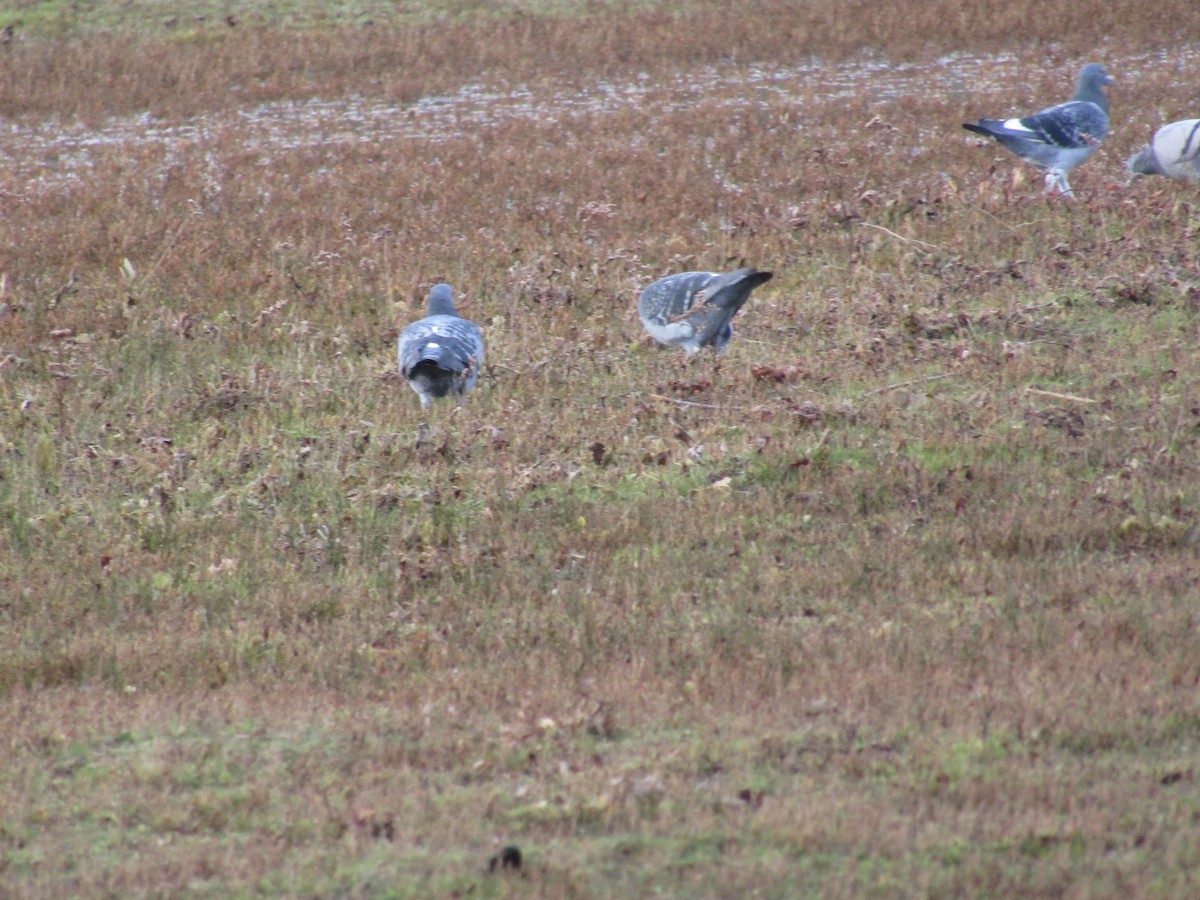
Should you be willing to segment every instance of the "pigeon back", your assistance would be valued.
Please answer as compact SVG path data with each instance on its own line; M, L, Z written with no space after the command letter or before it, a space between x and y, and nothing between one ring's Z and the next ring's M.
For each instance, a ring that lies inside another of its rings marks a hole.
M1159 128L1150 143L1128 159L1127 167L1132 175L1161 175L1178 179L1200 179L1200 119L1190 119L1170 123Z
M461 397L474 388L484 359L484 344L481 330L474 323L457 315L453 303L453 297L448 285L437 285L430 295L429 309L432 314L406 327L400 336L398 344L398 361L401 372L426 408L432 399L453 395Z

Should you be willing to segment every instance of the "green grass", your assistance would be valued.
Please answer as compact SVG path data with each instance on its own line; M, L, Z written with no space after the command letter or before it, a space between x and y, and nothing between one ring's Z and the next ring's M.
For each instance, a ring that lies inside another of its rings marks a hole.
M370 29L354 25L370 6L329 8L348 23L313 27L305 5L238 9L239 22L165 25L150 5L25 6L13 46L0 49L0 106L15 124L0 146L0 422L0 895L579 896L1185 896L1198 868L1196 558L1200 537L1196 339L1200 333L1193 187L1146 180L1124 187L1121 160L1181 96L1174 72L1139 61L1166 40L1158 10L1054 4L981 13L926 4L877 10L780 2L753 5L526 5L525 12L399 3ZM1119 129L1074 179L1078 202L1047 202L1019 163L958 133L967 118L1059 97L1103 30ZM689 361L646 340L633 312L637 289L667 271L742 263L776 272L741 313L728 355ZM444 278L488 336L488 367L471 397L424 411L395 372L395 337ZM893 97L906 68L834 67L864 45L901 65L977 45L1015 57L953 60L981 84L976 97L947 82ZM494 105L458 95L467 86L528 93L533 114L471 118ZM270 116L315 97L337 114L280 124ZM430 95L462 117L431 139ZM522 872L488 870L506 844L522 848ZM945 138L907 152L914 117ZM106 138L78 151L52 140L61 130ZM1171 3L1163 14L1190 28L1194 6ZM358 113L386 105L389 129ZM832 62L804 69L820 46Z

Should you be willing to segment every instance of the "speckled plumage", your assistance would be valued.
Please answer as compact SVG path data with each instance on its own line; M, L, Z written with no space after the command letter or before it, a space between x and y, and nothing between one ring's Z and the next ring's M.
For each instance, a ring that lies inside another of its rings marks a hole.
M728 273L688 272L667 276L652 283L640 293L638 305L639 315L646 330L654 339L666 345L682 347L688 354L694 354L705 346L712 346L718 353L723 352L733 333L731 320L749 298L753 289L769 280L773 273L750 268L744 268Z

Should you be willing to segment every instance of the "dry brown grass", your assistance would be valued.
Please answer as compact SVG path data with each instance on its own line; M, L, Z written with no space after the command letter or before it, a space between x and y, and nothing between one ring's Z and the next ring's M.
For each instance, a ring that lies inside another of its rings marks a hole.
M402 103L472 81L504 78L511 83L606 78L645 72L654 78L710 63L839 61L865 51L885 53L891 59L930 62L947 51L985 53L1001 48L1035 59L1068 60L1117 52L1156 51L1185 44L1200 34L1200 9L1182 1L1154 4L1120 0L1105 3L1025 2L966 4L950 1L878 4L869 0L767 0L752 5L694 1L682 4L631 4L627 12L581 19L573 16L468 16L393 29L384 17L373 26L286 31L264 22L231 29L218 20L180 35L159 29L157 16L138 17L130 3L130 29L50 40L26 39L19 26L15 42L0 46L0 116L39 119L52 115L94 117L147 111L162 117L237 108L262 101L355 95L379 96Z
M24 124L0 139L0 439L0 888L21 896L106 894L595 895L1186 895L1197 868L1197 549L1200 543L1197 203L1194 189L1147 180L1124 188L1122 159L1163 120L1195 113L1173 65L1151 62L1163 21L1197 34L1193 5L1055 4L950 14L946 5L763 4L729 15L723 7L326 33L258 29L178 38L123 34L7 48L0 107ZM1073 179L1078 203L1045 201L1037 174L961 133L959 122L1066 97L1078 63L1097 58L1114 70L1114 137ZM667 272L746 262L776 271L743 312L728 356L690 363L645 341L633 311L637 287ZM464 292L463 312L485 326L492 368L468 403L422 411L394 374L394 338L441 278ZM1013 56L867 69L852 54L866 46L898 63L969 48ZM522 846L526 872L487 875L486 860L508 841ZM256 103L313 97L333 105L258 108ZM794 68L817 51L846 64ZM498 97L456 95L474 83ZM1171 48L1190 66L1196 45Z

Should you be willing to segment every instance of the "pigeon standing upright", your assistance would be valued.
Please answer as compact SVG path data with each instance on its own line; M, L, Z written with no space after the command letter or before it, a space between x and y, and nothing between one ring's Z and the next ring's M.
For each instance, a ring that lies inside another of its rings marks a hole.
M1091 63L1082 68L1078 78L1076 94L1071 101L1053 106L1029 116L1004 120L980 119L977 124L964 123L963 127L971 132L993 138L1016 155L1046 172L1046 189L1052 193L1056 187L1067 197L1074 197L1067 179L1068 173L1095 153L1109 132L1109 103L1102 89L1113 81L1103 64Z
M1170 123L1159 128L1149 143L1126 161L1131 176L1144 175L1161 175L1178 179L1200 179L1200 119L1189 119Z
M400 335L398 346L398 358L400 370L420 399L423 408L427 407L432 399L454 394L460 398L474 388L484 359L484 344L481 331L477 325L457 314L451 286L440 282L429 292L427 316L407 326Z
M753 289L771 279L773 273L750 268L742 268L729 273L687 272L664 277L647 286L639 296L638 311L645 329L655 340L666 345L682 347L690 356L705 346L712 346L718 354L723 352L733 334L731 320L748 299Z

